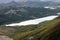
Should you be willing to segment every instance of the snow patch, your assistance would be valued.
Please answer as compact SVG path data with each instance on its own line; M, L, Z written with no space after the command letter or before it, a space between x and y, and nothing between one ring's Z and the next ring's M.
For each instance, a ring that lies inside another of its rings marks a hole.
M32 20L29 20L18 23L14 23L5 25L6 26L24 26L34 24L38 24L45 21L52 20L57 17L59 16L48 16L46 17L40 18Z
M49 9L57 9L53 7L52 7Z
M43 8L52 9L57 9L53 7L46 6L46 7Z
M60 13L56 13L59 15L60 15Z
M43 8L51 8L47 6L45 7Z

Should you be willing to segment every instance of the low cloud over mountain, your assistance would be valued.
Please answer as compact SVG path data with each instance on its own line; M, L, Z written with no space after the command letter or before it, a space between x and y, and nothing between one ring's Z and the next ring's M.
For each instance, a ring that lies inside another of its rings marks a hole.
M31 1L49 1L60 2L60 0L8 0L10 1L6 0L0 0L0 3L5 3L13 1L18 1L22 2Z

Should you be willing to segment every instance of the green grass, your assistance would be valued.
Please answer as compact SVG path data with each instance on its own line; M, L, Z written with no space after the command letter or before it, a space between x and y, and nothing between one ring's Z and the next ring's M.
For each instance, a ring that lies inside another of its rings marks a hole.
M60 33L60 18L56 18L57 19L51 20L51 21L46 21L39 24L38 25L21 26L21 27L16 26L16 27L0 27L0 28L3 28L3 30L5 30L5 31L3 31L3 33L0 31L0 34L4 34L4 35L7 35L8 34L9 37L13 38L14 40L55 40L55 39L57 40L57 37L58 37L58 39L60 38L57 35L59 35L60 36L59 33ZM30 37L33 37L32 39L30 39ZM8 31L6 31L8 29ZM15 29L13 30L13 29ZM6 31L6 32L5 32Z

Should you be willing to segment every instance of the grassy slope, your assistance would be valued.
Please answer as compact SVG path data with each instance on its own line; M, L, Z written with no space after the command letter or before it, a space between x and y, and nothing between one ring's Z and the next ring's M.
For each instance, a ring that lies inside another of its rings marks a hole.
M18 32L12 36L14 40L48 40L51 36L52 38L51 39L51 40L55 39L54 35L53 34L57 33L55 32L59 33L60 31L60 19L56 19L54 20L42 23L40 26L40 24L36 25L37 27L37 28L33 30L27 31L22 32ZM29 28L28 29L27 28L26 26L26 29L28 30L29 30ZM28 27L31 27L29 26ZM33 25L33 27L34 27L34 26ZM52 36L53 36L54 37L52 37ZM32 37L34 38L31 38Z
M58 37L59 39L59 37L60 36L59 34L60 34L60 18L57 18L51 21L46 21L37 25L31 25L27 26L15 27L6 27L2 26L4 27L0 26L0 36L2 34L3 35L7 35L15 40L55 40L56 39L57 40L57 36ZM58 36L56 35L59 35Z

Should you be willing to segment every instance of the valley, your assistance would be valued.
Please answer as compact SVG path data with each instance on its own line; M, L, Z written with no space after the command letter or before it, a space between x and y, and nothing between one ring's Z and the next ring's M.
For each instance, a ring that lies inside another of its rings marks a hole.
M0 3L0 40L60 40L60 3L58 2L56 2L51 0L51 1L40 0L36 1L37 0L33 1L35 0L28 0L24 1L24 0L23 1L19 0L20 1L13 0L13 1L6 3Z
M13 7L9 7L11 8L5 8L1 10L0 11L0 22L1 24L0 25L4 24L8 24L21 22L23 21L35 19L48 16L55 15L57 15L57 13L60 13L60 9L56 8L58 9L54 9L44 8L34 8L26 7L28 8L24 7L19 7L21 8L17 7L19 8ZM2 12L2 10L3 10L3 11Z

